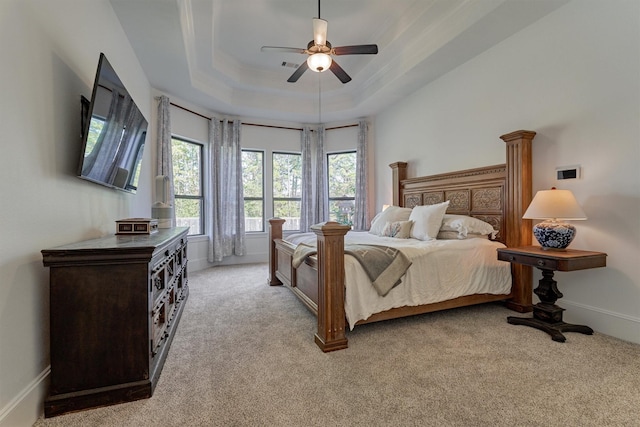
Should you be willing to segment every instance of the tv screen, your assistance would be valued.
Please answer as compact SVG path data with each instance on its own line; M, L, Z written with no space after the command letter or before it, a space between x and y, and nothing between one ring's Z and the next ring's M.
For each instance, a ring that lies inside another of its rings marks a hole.
M147 127L147 122L103 53L101 52L91 98L83 125L81 158L78 173L80 178L123 191L135 193L137 189Z

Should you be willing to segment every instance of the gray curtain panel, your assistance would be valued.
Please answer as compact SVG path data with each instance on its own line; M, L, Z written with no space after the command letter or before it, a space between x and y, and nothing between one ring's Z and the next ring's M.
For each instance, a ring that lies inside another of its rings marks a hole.
M208 262L222 261L224 257L233 255L240 256L244 255L246 251L245 242L245 226L244 203L242 172L242 152L240 142L240 127L241 123L238 119L231 122L226 119L221 121L214 117L210 120L209 131L209 157L211 164L210 181L208 187L210 192L209 197L211 201L209 214L212 222L209 234Z
M312 164L311 130L308 126L304 126L301 133L301 145L302 167L302 183L301 206L300 231L305 232L309 231L314 219L313 198Z
M167 203L174 207L174 183L172 161L171 140L172 136L171 132L170 111L170 99L164 95L159 97L158 110L157 141L157 161L156 172L157 176L167 176L169 181L169 191ZM172 209L173 217L170 224L174 227L176 223L175 216L175 209Z
M368 187L367 160L368 130L368 123L361 119L359 122L358 140L356 154L356 181L355 208L353 220L353 229L357 231L363 231L368 229L367 194Z
M319 125L316 132L316 168L315 191L315 200L313 218L312 224L324 222L328 220L328 200L327 177L327 165L324 144L325 130L324 125Z

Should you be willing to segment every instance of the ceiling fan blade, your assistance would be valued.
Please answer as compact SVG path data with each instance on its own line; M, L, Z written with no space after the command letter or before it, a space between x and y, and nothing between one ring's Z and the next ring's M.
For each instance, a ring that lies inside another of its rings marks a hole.
M378 46L375 44L368 44L366 45L342 46L333 48L333 53L336 55L343 55L366 54L378 54Z
M348 82L351 81L351 77L339 66L335 60L331 63L330 69L343 84Z
M327 33L328 23L326 20L318 18L313 18L313 33L315 45L322 46L326 45L327 37Z
M262 46L261 51L264 52L279 52L298 53L306 53L305 49L288 47L265 46L264 46Z
M301 76L308 68L308 64L307 64L306 60L305 60L288 79L287 82L293 83L297 81Z

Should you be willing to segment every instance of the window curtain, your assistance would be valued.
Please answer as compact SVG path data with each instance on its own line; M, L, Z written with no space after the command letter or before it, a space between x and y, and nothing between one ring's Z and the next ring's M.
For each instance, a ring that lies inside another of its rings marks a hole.
M367 213L367 184L368 180L367 173L367 152L368 130L368 125L366 121L362 120L358 122L358 140L356 152L356 180L355 207L353 221L353 229L357 231L363 231L368 228Z
M306 232L310 230L310 226L314 224L313 199L312 164L311 129L306 125L302 130L301 135L302 178L301 207L300 230L302 232Z
M319 125L317 129L316 150L316 168L315 191L315 202L314 206L313 219L312 223L315 224L327 221L328 211L327 167L326 157L324 148L325 130L324 125Z
M156 177L168 177L164 179L155 178L154 182L157 187L161 183L167 183L164 196L166 199L165 203L170 206L174 206L174 186L171 143L172 136L171 132L170 113L170 99L165 95L158 97L158 104L157 145L157 154ZM171 209L171 227L176 225L175 209ZM163 189L155 188L155 198L158 199L158 193ZM160 200L154 200L154 203L162 201ZM158 207L168 207L162 205Z
M209 139L210 181L208 186L210 193L210 202L208 215L212 223L209 234L208 262L221 262L224 257L234 255L241 256L245 254L245 231L244 202L242 172L242 154L240 142L240 120L235 120L231 122L213 117L209 125Z

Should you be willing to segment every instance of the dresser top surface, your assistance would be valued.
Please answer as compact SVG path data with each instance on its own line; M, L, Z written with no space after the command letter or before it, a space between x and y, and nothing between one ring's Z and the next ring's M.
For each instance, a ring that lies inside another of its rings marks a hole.
M63 253L106 251L137 251L141 250L148 251L152 251L183 235L185 238L189 227L176 227L168 229L160 229L156 232L152 234L124 235L109 235L102 237L42 250L44 256L51 254L52 255Z

